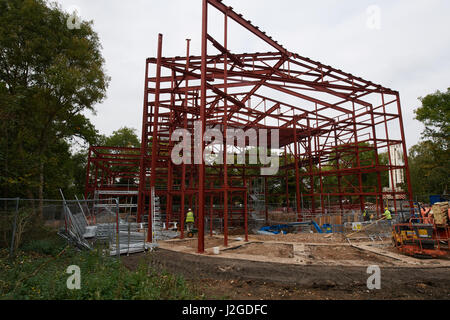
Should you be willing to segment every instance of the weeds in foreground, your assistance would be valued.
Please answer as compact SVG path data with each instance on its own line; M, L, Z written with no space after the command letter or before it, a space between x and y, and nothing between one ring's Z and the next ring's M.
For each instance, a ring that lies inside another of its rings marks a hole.
M147 299L151 300L158 299L170 300L195 299L201 299L182 277L163 272L158 272L149 266L145 258L140 263L137 269L133 271L126 268L114 257L110 257L104 254L101 248L91 251L77 251L71 247L66 247L63 242L43 240L31 243L23 247L13 261L7 257L7 250L3 249L0 253L0 299L21 299L26 300L33 299L58 300L67 299L84 300ZM67 280L71 274L65 272L70 265L76 265L80 267L81 277L81 290L68 290L67 285Z

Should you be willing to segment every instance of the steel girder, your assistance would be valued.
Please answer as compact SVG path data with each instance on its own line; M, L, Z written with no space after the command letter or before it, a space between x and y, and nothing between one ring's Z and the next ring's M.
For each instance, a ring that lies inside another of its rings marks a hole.
M183 237L184 214L187 200L190 207L195 206L199 232L198 252L204 252L204 221L208 213L217 215L224 223L224 245L228 243L228 225L242 220L247 237L247 195L249 186L255 177L251 167L244 165L175 164L169 159L174 143L170 138L175 129L185 129L192 133L195 120L201 122L202 134L207 128L216 127L225 132L227 128L242 129L278 129L280 133L280 148L285 150L285 163L279 168L283 172L276 176L263 178L286 180L285 196L287 202L294 200L295 208L300 220L311 214L325 213L324 199L332 197L336 204L334 208L342 211L344 201L353 201L358 208L363 209L368 198L376 203L376 210L380 215L386 196L394 200L401 196L409 200L412 208L412 195L399 93L393 90L289 51L269 36L219 0L203 0L202 32L201 37L202 51L200 56L191 56L188 40L185 57L163 57L162 52L162 35L158 35L158 57L146 59L142 135L139 166L139 200L138 219L151 212L151 187L166 200L166 220L179 220ZM232 20L271 46L271 51L260 53L233 53L228 46L228 24ZM222 12L224 19L223 40L215 39L208 31L208 10L214 8ZM405 186L385 191L381 182L385 174L400 169L405 175ZM402 164L394 163L388 151L386 160L379 157L394 145L400 145L403 151ZM245 204L241 213L233 214L229 206L234 196L241 197ZM295 172L295 193L288 189L288 172ZM375 182L368 186L366 181L369 175L375 176ZM304 199L310 204L307 211L301 204ZM212 202L220 204L220 209L211 206ZM213 46L214 54L207 51ZM174 209L175 202L180 209Z

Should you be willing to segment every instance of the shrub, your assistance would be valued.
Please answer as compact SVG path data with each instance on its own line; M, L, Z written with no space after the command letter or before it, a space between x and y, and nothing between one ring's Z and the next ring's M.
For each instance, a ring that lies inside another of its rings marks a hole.
M51 239L45 239L29 241L24 244L21 249L26 252L33 252L42 254L47 255L56 255L64 248L65 244L63 240L61 239L49 238Z
M27 247L29 251L22 251L13 262L5 258L0 260L0 269L5 271L0 272L0 296L4 299L44 299L48 300L75 299L89 300L112 299L178 299L195 299L199 298L181 277L162 272L157 272L148 266L148 262L145 258L135 271L128 270L116 258L107 256L100 250L78 252L69 247L59 257L37 256L37 251L31 251L33 248L41 253L52 251L56 248L51 242L41 241ZM67 267L71 265L76 265L80 267L81 273L81 290L67 290L66 281L70 275L66 273Z

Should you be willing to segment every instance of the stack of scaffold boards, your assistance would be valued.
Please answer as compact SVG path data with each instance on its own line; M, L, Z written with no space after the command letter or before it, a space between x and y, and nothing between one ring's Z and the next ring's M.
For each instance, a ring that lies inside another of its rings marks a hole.
M171 239L178 236L178 232L169 230L164 230L157 224L157 229L153 229L154 236L151 243L147 242L147 224L143 223L127 222L117 216L117 212L113 212L111 209L117 207L117 204L94 204L96 219L96 223L89 223L82 206L72 208L65 202L64 207L65 226L60 230L58 234L72 244L81 249L88 249L92 250L96 244L106 244L109 248L109 255L126 254L140 252L157 247L157 241Z
M438 202L433 205L431 211L431 215L433 216L434 222L436 225L441 226L445 226L449 224L450 219L450 215L449 206L448 202Z

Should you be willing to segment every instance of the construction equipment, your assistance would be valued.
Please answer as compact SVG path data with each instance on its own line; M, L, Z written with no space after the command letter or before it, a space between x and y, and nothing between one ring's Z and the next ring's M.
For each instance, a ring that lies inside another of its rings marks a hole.
M438 226L434 223L424 223L424 218L419 218L411 218L408 223L397 224L393 226L393 242L395 247L404 254L420 258L435 258L445 256L449 254L450 242L450 226Z
M198 229L194 228L190 230L187 232L187 237L189 238L193 238L195 234L199 233L198 232Z

